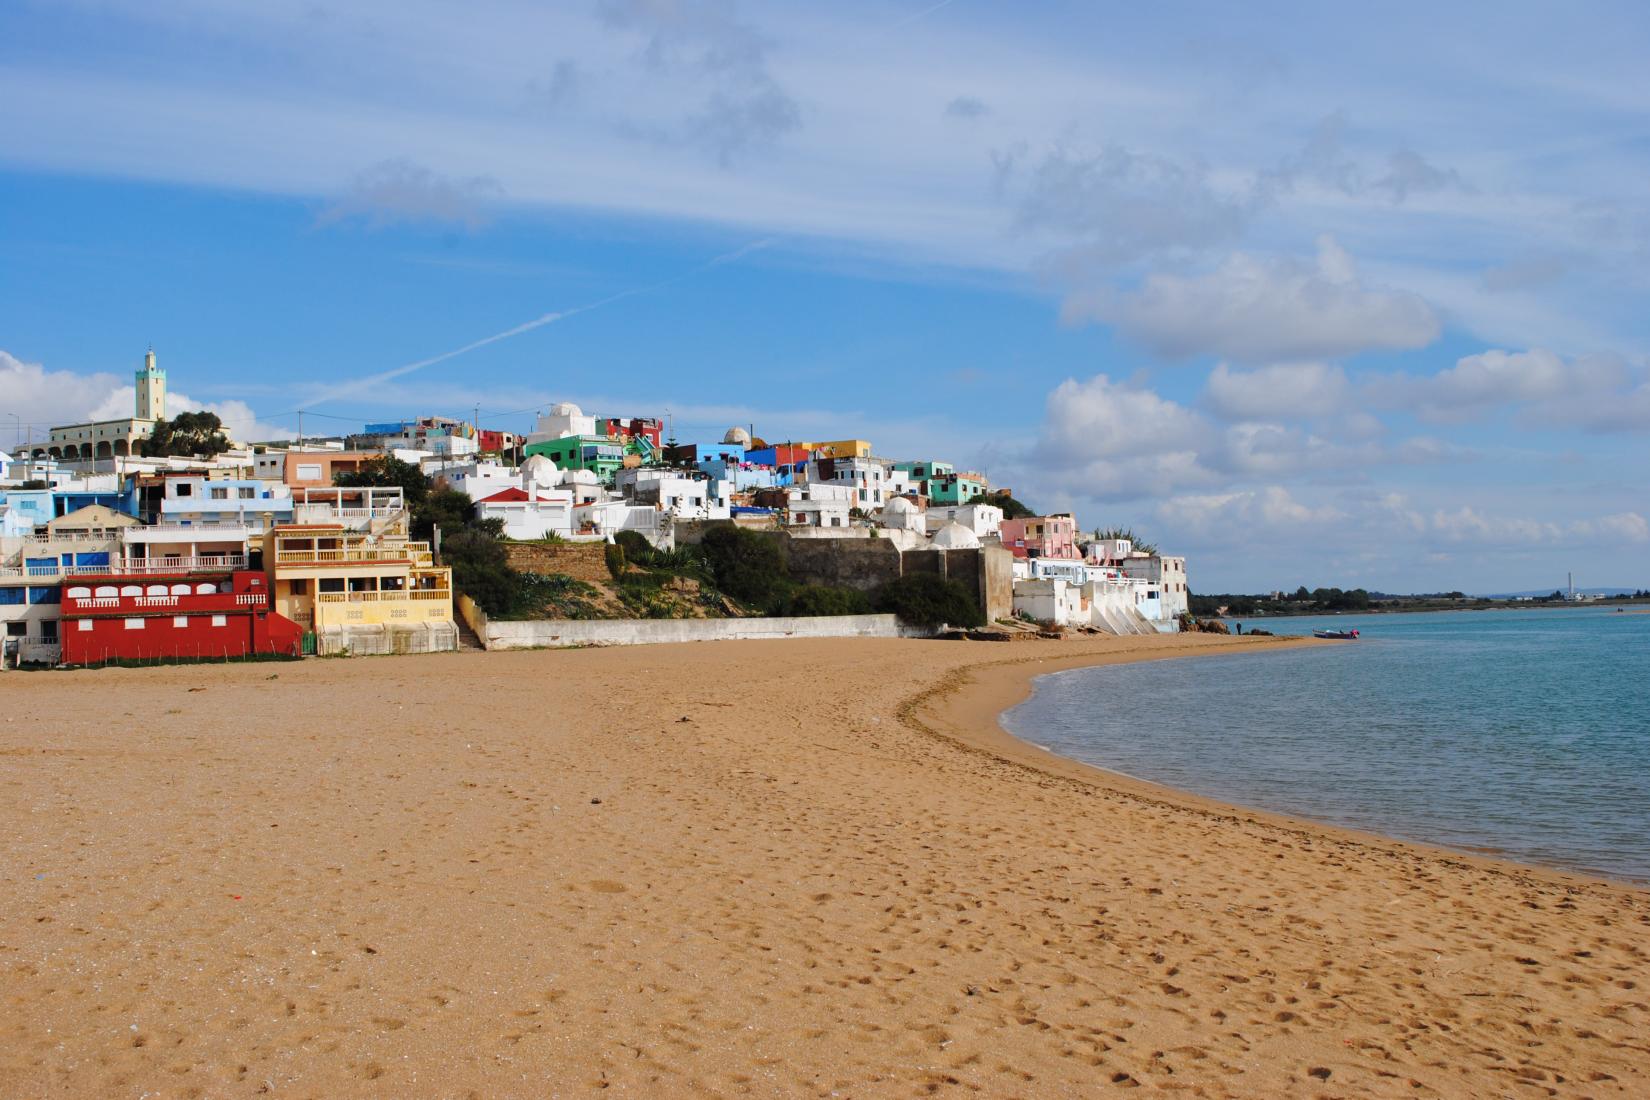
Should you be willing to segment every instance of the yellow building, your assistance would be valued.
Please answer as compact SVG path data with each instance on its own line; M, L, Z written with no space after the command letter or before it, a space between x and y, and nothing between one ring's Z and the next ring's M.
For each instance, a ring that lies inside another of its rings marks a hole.
M872 456L872 445L867 441L855 439L813 443L809 445L811 450L816 451L821 458L868 458Z
M457 629L454 622L450 569L437 567L428 542L410 540L405 533L403 523L380 533L350 529L342 524L277 525L265 537L264 563L271 575L274 609L316 636L319 653L411 652L457 648Z

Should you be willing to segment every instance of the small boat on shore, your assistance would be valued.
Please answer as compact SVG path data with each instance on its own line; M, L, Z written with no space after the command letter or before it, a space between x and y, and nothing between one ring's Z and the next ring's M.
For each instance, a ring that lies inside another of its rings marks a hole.
M1358 630L1328 630L1319 628L1312 631L1315 638L1334 640L1357 640L1360 636Z

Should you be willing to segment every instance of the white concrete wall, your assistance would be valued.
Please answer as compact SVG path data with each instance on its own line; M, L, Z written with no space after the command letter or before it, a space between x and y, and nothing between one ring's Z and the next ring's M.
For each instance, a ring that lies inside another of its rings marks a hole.
M894 615L824 616L820 617L652 620L550 620L491 623L477 612L473 620L460 601L460 609L489 650L565 646L654 644L722 640L838 637L922 637L928 633L902 626Z

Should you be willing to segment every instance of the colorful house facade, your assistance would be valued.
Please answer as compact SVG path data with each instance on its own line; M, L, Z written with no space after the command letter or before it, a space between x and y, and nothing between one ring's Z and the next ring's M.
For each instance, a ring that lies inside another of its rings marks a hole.
M115 574L78 576L63 586L61 634L61 663L72 665L166 659L232 659L258 654L300 655L303 633L299 625L272 610L268 578L263 572L243 570L213 574L199 572L140 576Z
M1077 543L1077 527L1075 517L1069 514L1056 514L1047 516L1002 520L999 529L1003 546L1011 551L1016 558L1038 558L1081 559Z

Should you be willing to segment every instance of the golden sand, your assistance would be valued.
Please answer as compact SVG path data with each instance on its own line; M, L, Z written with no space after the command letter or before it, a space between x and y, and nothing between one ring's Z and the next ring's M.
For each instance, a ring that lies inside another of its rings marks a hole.
M995 720L1036 674L1066 665L1288 643L1194 636L987 645L912 641L797 641L3 675L0 738L0 1096L559 1096L604 1089L629 1095L1078 1096L1135 1085L1205 1096L1650 1096L1650 893L1380 840L1203 802L1056 759L1002 735Z

